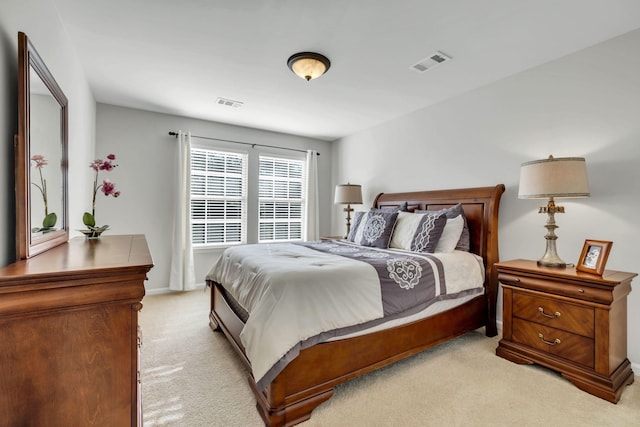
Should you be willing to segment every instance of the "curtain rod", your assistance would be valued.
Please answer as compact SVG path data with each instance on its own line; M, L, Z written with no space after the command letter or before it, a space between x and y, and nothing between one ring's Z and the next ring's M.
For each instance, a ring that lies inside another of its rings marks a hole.
M305 153L307 152L307 150L303 150L283 147L261 144L254 143L250 143L238 141L224 139L209 137L195 135L191 135L192 138L198 138L202 139L219 141L239 144L252 146L254 149L256 146L272 148L293 151ZM169 131L169 135L173 136L178 137L178 133L174 131ZM316 152L317 155L320 155L320 152Z

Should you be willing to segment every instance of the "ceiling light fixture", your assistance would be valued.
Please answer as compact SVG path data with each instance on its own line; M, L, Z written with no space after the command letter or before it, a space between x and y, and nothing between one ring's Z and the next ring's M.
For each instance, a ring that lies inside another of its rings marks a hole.
M293 55L288 59L287 64L294 74L308 81L322 76L330 67L330 62L328 58L320 54L312 52L301 52Z

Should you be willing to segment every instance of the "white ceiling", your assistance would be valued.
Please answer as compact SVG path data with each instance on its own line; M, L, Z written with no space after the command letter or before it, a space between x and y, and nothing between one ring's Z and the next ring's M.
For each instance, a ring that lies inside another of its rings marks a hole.
M118 105L330 140L349 135L622 34L640 27L640 0L326 0L322 1L278 0L53 0L78 54L97 102ZM299 51L316 51L330 58L332 68L320 78L307 83L287 70L287 57ZM422 74L410 70L410 66L439 50L454 59ZM218 96L245 103L241 108L226 107L215 103Z

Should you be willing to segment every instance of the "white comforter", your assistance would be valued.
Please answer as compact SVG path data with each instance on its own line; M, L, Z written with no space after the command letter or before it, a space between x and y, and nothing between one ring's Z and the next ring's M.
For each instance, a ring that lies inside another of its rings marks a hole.
M364 262L318 251L294 244L279 243L275 244L244 245L227 249L206 278L221 284L250 314L241 334L241 339L251 364L256 383L291 349L299 343L323 332L359 324L383 317L380 284L375 268ZM442 254L446 282L450 293L481 287L483 283L482 268L477 256L464 252L455 251L451 254Z

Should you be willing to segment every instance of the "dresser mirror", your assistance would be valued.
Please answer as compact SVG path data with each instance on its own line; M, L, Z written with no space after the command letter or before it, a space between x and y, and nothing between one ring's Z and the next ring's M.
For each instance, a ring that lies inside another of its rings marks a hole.
M18 32L18 134L15 141L16 217L16 250L18 259L26 259L68 241L67 154L68 122L68 100L25 33Z

